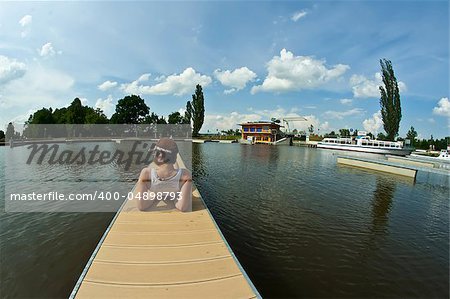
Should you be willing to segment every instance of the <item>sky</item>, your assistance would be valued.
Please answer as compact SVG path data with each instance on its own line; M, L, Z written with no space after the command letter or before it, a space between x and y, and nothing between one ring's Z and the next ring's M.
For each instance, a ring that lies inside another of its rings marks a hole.
M23 123L35 111L44 107L60 108L69 105L76 96L86 105L101 108L110 118L118 100L129 94L139 94L154 113L166 116L175 110L182 113L197 84L202 84L205 98L205 122L201 132L213 132L235 128L242 122L288 117L305 116L307 121L291 123L289 127L303 130L312 123L316 133L322 134L344 128L370 131L376 134L383 131L380 109L378 87L381 83L380 58L391 60L399 84L403 114L399 135L403 137L412 125L421 138L442 138L450 135L449 69L449 1L287 1L145 2L83 2L0 2L0 130L9 122Z

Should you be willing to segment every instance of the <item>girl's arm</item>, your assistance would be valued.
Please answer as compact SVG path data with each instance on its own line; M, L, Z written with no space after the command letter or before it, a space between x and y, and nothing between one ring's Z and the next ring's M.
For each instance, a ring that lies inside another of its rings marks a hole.
M145 200L144 199L145 196L149 197L148 196L148 191L150 187L149 185L150 183L149 176L150 178L150 173L148 168L144 168L141 172L137 183L136 186L133 199L137 201L136 204L137 208L141 211L143 211L149 208L153 205L154 201L149 199Z
M183 173L181 177L182 185L180 192L181 192L181 198L175 203L175 207L179 210L183 212L191 212L192 210L192 180L191 175L188 170L184 169L183 168Z

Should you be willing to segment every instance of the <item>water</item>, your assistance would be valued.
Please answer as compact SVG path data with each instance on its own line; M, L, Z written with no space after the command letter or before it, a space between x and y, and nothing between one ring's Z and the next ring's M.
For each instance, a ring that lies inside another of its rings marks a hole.
M449 185L448 176L419 172L416 182L404 178L336 165L336 158L332 151L294 147L252 146L207 143L193 145L193 169L194 179L208 206L237 257L264 298L279 297L449 297ZM112 213L4 213L4 202L0 200L1 297L68 297L85 264L112 217ZM112 184L127 191L132 186L141 168L132 168L127 172L116 165L110 165L107 172L98 171L98 181L78 182L87 186L94 184L100 186ZM4 169L6 148L0 148L0 194L4 193ZM71 177L65 168L42 171L62 179ZM91 173L92 169L77 169L83 173ZM108 180L104 179L103 173L108 173Z
M416 182L396 176L335 165L336 159L334 151L294 147L249 146L214 144L194 144L193 152L194 178L211 211L238 258L257 288L265 298L274 297L448 297L449 283L449 186L448 176L420 173Z

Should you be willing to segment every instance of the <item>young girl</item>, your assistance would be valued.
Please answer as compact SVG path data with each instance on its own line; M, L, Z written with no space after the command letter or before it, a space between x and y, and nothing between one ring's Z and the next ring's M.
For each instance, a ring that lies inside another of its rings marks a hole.
M176 208L183 212L192 211L192 180L190 172L186 169L180 169L174 165L178 166L176 162L178 152L178 148L176 144L172 139L166 138L161 138L157 143L153 149L154 153L154 158L153 163L156 164L157 168L150 167L150 165L142 170L135 190L135 199L137 199L137 208L142 211L148 210L162 201L166 204L168 208Z

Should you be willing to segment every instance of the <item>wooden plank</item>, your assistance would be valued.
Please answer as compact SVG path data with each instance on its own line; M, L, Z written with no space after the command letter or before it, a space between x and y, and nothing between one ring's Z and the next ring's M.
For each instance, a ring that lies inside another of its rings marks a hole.
M133 223L131 222L140 223L150 222L167 221L176 221L180 222L191 221L203 221L210 222L209 216L207 212L205 210L188 213L176 212L174 211L170 213L154 212L156 213L148 212L153 214L151 215L147 215L147 212L123 212L117 217L116 222L119 223ZM177 214L175 218L173 215L174 213Z
M152 235L138 234L115 233L112 230L108 235L103 244L111 246L133 247L144 246L181 246L216 243L222 241L219 234L215 231L211 230L189 233L182 233L170 231L165 234L150 234Z
M242 275L232 277L223 279L191 284L183 284L164 286L142 286L116 285L88 282L84 282L83 288L79 291L78 296L84 298L191 298L195 299L200 298L255 298L254 294Z
M355 159L346 157L337 157L337 163L350 166L361 168L374 170L399 175L415 178L417 173L417 170L405 167L395 166L385 164L372 161L364 161L359 159Z
M114 263L109 263L94 261L93 266L86 276L85 281L116 284L143 285L160 285L175 284L192 283L206 281L240 275L241 273L231 256L224 258L194 262L178 263L156 264L136 264Z
M96 261L105 262L134 263L173 263L204 260L229 256L228 248L221 242L217 243L179 247L121 247L102 246L96 257Z
M182 232L187 231L187 232L207 230L211 229L215 229L214 225L211 221L207 222L189 221L178 221L172 222L156 221L152 223L147 223L143 222L139 223L125 223L117 222L110 231L113 232L170 232Z

